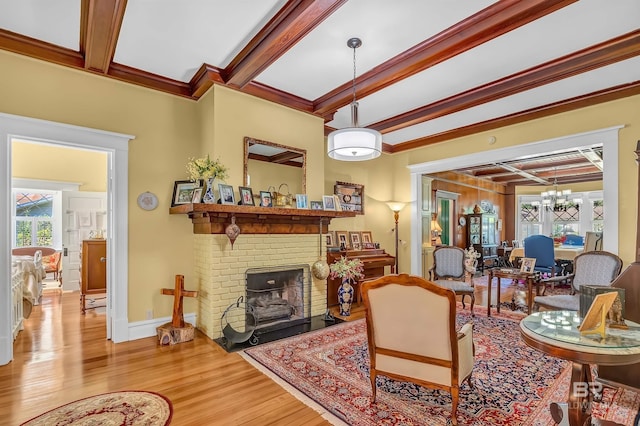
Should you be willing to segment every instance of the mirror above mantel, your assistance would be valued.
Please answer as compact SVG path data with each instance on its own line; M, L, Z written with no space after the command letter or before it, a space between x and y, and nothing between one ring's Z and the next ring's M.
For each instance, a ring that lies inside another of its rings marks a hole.
M274 187L277 191L281 185L286 184L287 188L282 188L282 192L287 193L286 189L292 194L306 194L306 150L252 138L244 137L244 186L252 187L254 196L258 196L260 191L266 191L270 187Z

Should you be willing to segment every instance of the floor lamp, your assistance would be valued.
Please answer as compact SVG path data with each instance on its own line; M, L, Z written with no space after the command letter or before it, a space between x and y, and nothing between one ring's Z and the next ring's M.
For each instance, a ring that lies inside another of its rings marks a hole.
M404 207L406 203L400 202L391 201L386 203L389 207L394 213L395 227L395 261L394 272L398 275L398 245L399 241L398 230L398 225L399 213Z

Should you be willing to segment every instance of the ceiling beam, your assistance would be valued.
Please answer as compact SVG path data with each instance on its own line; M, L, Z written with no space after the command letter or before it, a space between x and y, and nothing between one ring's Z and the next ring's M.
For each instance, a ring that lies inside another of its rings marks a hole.
M6 30L0 28L0 49L27 56L33 58L65 66L82 69L84 66L84 58L79 52L66 48L42 41Z
M270 65L277 60L304 37L346 2L346 0L290 0L260 31L231 62L224 70L226 83L235 87L242 88L255 78Z
M81 0L80 51L85 59L84 67L89 70L100 73L107 74L114 55L126 7L127 0L103 0L97 1Z
M367 126L383 133L394 131L457 112L512 95L519 93L620 61L640 55L640 30L631 32L543 64L449 97Z
M488 41L573 3L578 0L504 0L495 3L479 12L400 54L356 78L356 93L358 98L366 97L382 89L480 45ZM315 113L321 116L333 112L351 103L353 97L351 80L314 101Z
M472 124L436 134L393 145L383 144L383 152L390 154L401 152L479 133L493 130L512 125L532 120L546 117L623 98L640 94L640 80L634 82L612 87L584 95L533 108L482 122Z

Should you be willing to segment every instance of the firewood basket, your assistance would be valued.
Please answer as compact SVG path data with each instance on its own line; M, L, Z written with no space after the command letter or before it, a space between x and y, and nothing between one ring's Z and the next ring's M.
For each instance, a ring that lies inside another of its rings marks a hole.
M237 301L226 308L221 318L221 327L223 335L222 340L223 345L232 344L243 343L247 341L252 345L257 345L259 341L258 336L254 333L257 326L257 319L253 307L244 302L244 297L240 296Z

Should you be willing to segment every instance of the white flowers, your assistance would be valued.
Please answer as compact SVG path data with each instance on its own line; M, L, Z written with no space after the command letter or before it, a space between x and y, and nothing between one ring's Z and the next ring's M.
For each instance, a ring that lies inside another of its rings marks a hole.
M215 178L224 181L227 177L227 168L219 162L219 158L212 162L208 154L206 157L196 159L190 157L186 167L188 175L191 181L196 181L199 179Z

